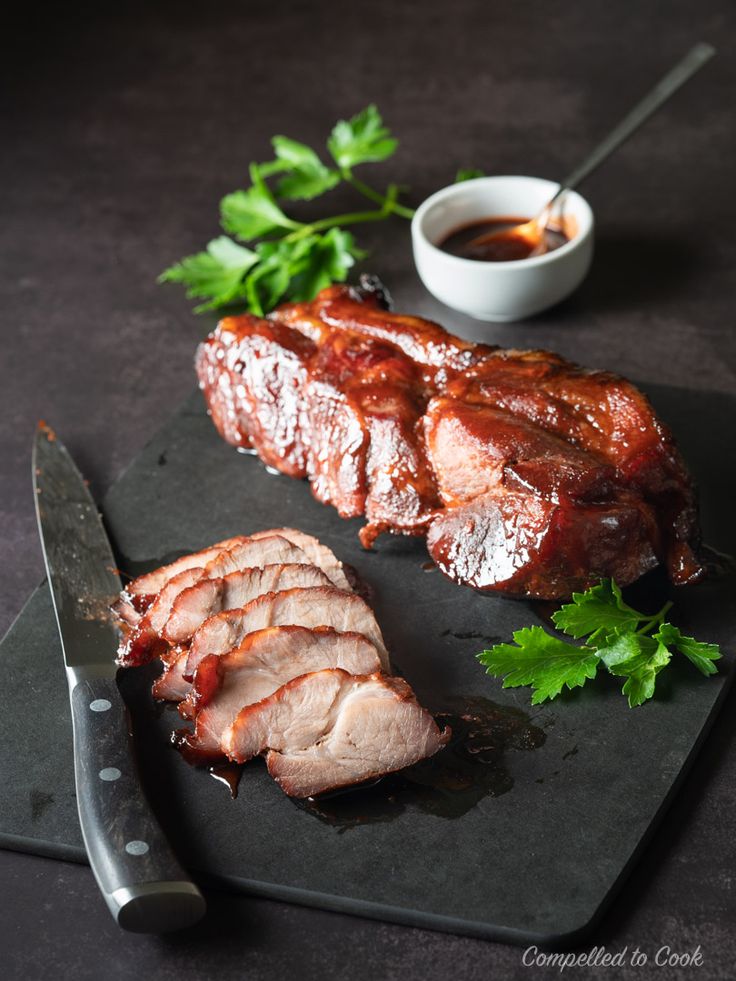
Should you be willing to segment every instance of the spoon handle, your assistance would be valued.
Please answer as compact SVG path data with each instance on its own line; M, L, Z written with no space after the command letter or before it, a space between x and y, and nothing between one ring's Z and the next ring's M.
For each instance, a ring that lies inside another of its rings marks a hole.
M562 182L550 204L560 196L564 190L573 189L596 168L637 129L693 75L716 53L715 48L707 43L702 42L695 45L620 122Z

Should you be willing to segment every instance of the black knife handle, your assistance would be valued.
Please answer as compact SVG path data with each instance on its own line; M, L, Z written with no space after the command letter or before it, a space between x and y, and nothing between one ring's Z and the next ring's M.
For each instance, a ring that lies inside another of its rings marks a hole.
M110 910L121 928L135 932L158 933L184 928L198 921L206 910L204 898L177 861L144 795L133 752L129 715L114 676L74 678L70 684L74 737L75 776L80 824L91 867Z

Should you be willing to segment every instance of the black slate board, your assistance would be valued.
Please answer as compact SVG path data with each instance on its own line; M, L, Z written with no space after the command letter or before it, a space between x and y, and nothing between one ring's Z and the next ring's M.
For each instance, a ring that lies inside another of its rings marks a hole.
M695 754L732 677L730 655L717 678L706 680L684 663L660 678L657 698L643 709L629 711L614 679L607 678L542 708L530 709L526 690L504 691L481 671L473 656L485 643L540 620L531 605L476 594L422 568L427 555L419 541L384 539L375 553L362 552L355 537L360 522L345 522L312 499L305 483L268 474L256 459L240 455L217 438L197 392L147 446L108 494L103 508L122 568L134 574L173 554L242 532L290 523L318 536L375 589L374 604L394 661L428 707L441 710L452 696L480 695L527 712L547 739L537 750L507 750L500 767L504 793L484 798L452 820L410 803L391 820L338 828L324 823L286 798L257 764L247 769L236 801L202 771L190 768L169 748L167 737L178 716L152 709L146 672L128 672L123 684L138 726L140 753L149 794L182 859L196 873L253 893L394 921L515 942L571 942L589 930L628 871ZM2 642L4 710L0 715L0 743L6 751L3 806L0 810L0 846L84 862L75 806L69 710L59 645L46 586L42 583ZM723 455L723 435L736 427L736 401L722 395L649 387L656 406L673 428L701 487L704 537L723 551L736 551L736 523L732 503L736 460ZM678 623L732 650L735 620L733 578L721 578L677 593ZM635 598L653 604L668 588L656 572L636 587Z

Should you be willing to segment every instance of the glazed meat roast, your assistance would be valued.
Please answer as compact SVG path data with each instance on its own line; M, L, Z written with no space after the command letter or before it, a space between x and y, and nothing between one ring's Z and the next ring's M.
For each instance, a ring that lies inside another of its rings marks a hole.
M461 340L431 321L391 312L381 285L365 276L359 288L339 285L324 289L312 302L281 306L265 319L249 315L224 318L198 349L195 365L212 420L223 438L238 448L252 448L265 464L293 477L308 478L314 496L346 518L366 515L360 542L369 549L381 533L426 536L429 553L441 570L457 582L513 596L561 599L608 576L625 586L661 562L676 585L696 581L705 572L698 556L697 508L693 485L669 430L656 416L647 398L631 383L609 372L581 368L550 352L507 350Z

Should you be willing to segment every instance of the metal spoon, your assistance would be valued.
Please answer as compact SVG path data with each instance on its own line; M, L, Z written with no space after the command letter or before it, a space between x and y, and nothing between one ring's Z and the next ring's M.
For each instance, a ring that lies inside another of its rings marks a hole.
M533 254L540 254L546 250L540 247L544 242L544 234L553 206L566 191L573 189L593 171L627 139L691 77L717 52L709 43L702 42L695 45L654 87L560 184L554 195L534 218L521 224L496 231L485 233L473 239L466 245L467 249L476 248L495 241L512 238L525 240L529 244Z

